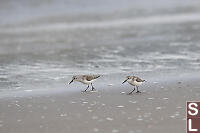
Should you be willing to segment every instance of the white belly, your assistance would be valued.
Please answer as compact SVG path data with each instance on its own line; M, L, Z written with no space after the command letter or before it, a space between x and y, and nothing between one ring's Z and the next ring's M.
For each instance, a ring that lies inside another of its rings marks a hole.
M143 83L141 82L139 82L131 80L129 81L128 82L128 83L134 86L139 86Z
M90 81L84 80L79 81L84 84L87 84L88 85L92 83L94 81L92 80Z

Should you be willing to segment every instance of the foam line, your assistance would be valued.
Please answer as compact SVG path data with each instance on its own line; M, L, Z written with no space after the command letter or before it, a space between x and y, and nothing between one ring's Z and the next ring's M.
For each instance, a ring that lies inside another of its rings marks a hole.
M173 14L175 15L170 15L154 16L146 17L134 18L118 19L106 21L85 22L79 23L81 22L67 23L62 23L44 24L40 24L38 25L21 27L1 29L0 32L4 33L7 32L30 32L49 31L55 31L70 30L89 29L100 29L104 28L105 29L112 28L116 28L132 26L152 25L165 24L173 24L191 22L196 22L200 21L200 14Z

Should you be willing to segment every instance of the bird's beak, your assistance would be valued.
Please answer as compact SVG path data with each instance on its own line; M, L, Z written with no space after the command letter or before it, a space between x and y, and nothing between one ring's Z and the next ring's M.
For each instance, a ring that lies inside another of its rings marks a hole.
M129 79L127 79L121 84L123 84Z
M70 84L75 80L72 80L68 83Z

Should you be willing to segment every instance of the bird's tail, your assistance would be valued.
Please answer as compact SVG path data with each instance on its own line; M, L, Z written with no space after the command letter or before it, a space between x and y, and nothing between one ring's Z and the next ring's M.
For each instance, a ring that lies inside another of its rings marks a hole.
M94 77L95 79L100 77L100 75L95 75Z

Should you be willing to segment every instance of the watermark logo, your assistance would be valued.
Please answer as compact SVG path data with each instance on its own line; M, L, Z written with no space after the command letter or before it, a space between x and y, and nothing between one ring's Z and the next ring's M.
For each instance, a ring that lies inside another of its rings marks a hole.
M200 133L200 102L194 101L190 101L186 103L187 113L186 111L187 117L187 133Z

